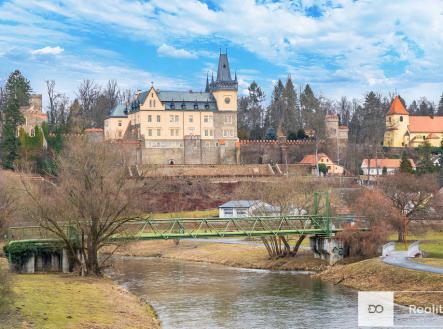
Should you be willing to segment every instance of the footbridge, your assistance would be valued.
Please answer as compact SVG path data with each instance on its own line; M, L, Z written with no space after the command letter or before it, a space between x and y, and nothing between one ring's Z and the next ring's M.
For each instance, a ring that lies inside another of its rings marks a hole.
M299 215L301 216L261 216L237 218L194 218L152 219L134 218L122 226L119 232L108 238L110 243L129 242L151 240L243 237L259 237L301 235L310 236L311 246L315 256L326 259L332 262L343 257L343 246L341 241L335 238L336 234L341 231L346 224L352 225L357 218L352 216ZM36 271L58 270L68 271L69 266L67 256L61 239L54 233L39 226L9 227L7 249L12 251L8 253L10 262L18 271L32 273ZM73 240L79 238L75 227L66 224L61 226L65 230L66 236L71 236ZM26 253L27 259L19 263L11 257L13 249Z

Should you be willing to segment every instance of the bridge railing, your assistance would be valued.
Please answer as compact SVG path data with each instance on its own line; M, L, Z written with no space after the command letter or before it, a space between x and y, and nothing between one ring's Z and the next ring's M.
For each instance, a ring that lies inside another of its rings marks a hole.
M113 239L128 239L132 240L143 239L166 238L189 238L201 236L233 236L274 235L297 234L308 234L331 235L339 231L348 223L352 223L356 217L348 216L340 216L334 217L314 215L300 215L298 216L266 216L231 218L187 218L165 219L152 219L134 218L123 226L119 233L114 236ZM56 234L38 226L29 226L25 227L11 227L8 232L8 240L49 239L53 239L58 238ZM62 225L61 227L68 232L70 225Z

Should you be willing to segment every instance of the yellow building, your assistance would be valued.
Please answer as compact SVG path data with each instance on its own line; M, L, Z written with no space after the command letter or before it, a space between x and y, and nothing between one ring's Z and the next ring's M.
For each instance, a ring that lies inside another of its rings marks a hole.
M401 102L399 97L397 95L393 101L389 110L386 116L386 128L384 136L384 141L383 145L386 147L417 147L427 142L432 146L439 147L443 139L443 116L411 116L407 111Z
M104 128L104 136L106 140L126 139L139 140L143 146L143 153L140 158L143 163L165 164L237 163L236 149L238 145L237 128L237 96L238 84L236 75L232 80L227 54L220 54L217 74L217 78L207 79L205 92L181 91L164 91L156 89L152 86L146 92L137 92L130 103L117 106L105 121Z

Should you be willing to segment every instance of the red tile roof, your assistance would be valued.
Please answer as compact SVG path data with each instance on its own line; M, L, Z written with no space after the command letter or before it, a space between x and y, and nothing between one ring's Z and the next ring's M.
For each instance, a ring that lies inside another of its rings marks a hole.
M387 114L390 115L396 114L409 115L405 108L401 102L399 96L396 96L393 101Z
M410 132L416 132L439 133L443 133L443 116L409 116L409 123L408 128Z
M315 154L308 154L310 155L305 155L303 159L301 160L300 164L308 164L314 166L316 165L316 158ZM324 153L318 153L317 156L318 162L323 157L329 157Z
M377 168L375 167L382 168L384 167L389 168L400 168L401 159L370 159L370 167L373 168ZM363 159L362 166L367 168L368 166L368 159ZM415 168L415 164L413 160L409 159L410 162L412 167Z

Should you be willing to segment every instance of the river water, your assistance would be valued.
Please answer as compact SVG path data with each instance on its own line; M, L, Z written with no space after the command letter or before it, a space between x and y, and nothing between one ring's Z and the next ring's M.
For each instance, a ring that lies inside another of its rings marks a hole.
M174 328L240 328L357 328L357 292L317 280L296 272L238 269L219 265L152 258L132 257L115 258L115 265L111 277L118 283L136 295L144 297L150 302L157 312L164 329ZM443 328L443 317L426 315L411 317L406 308L396 306L395 326L430 328Z

